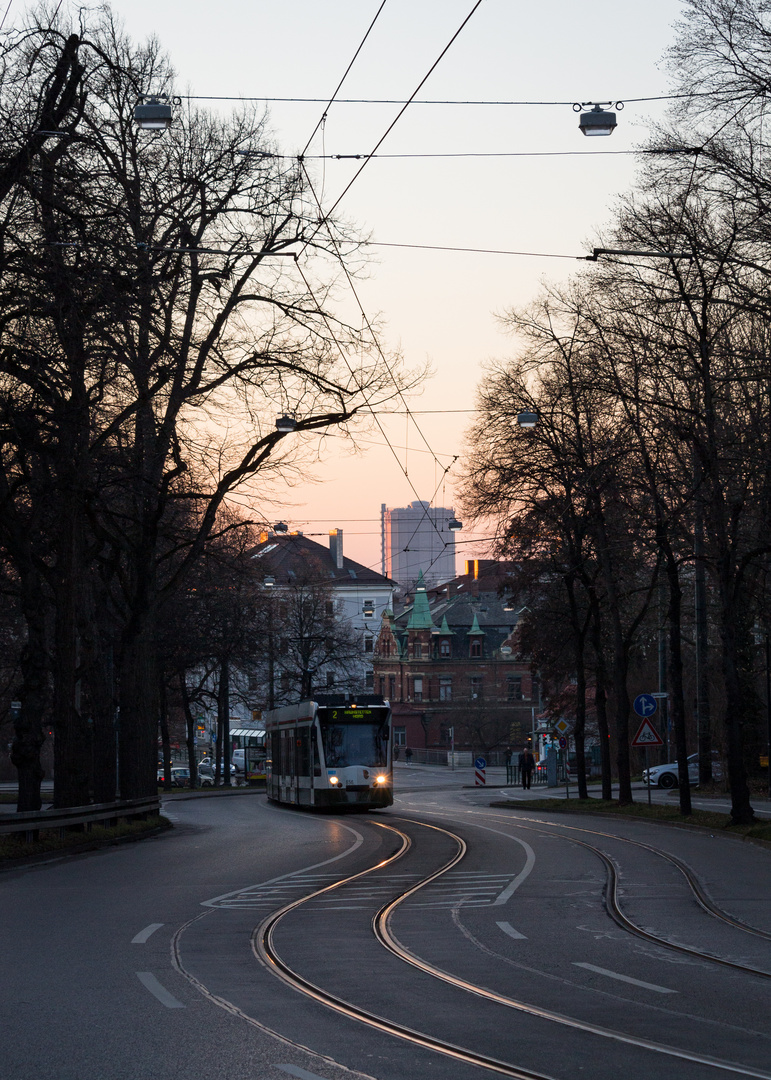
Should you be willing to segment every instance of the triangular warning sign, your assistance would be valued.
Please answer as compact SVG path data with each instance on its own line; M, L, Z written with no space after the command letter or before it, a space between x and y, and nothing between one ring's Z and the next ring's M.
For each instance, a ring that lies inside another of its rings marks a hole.
M651 723L649 719L644 719L641 724L632 742L632 747L644 747L663 746L663 741Z

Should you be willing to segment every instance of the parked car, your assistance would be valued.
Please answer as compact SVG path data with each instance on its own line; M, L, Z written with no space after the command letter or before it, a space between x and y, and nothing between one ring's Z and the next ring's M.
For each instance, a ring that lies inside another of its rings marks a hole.
M678 762L673 762L650 768L650 784L665 789L669 789L678 786ZM692 786L699 783L699 756L697 752L687 757L689 782ZM722 765L718 753L713 753L712 771L713 779L722 779ZM643 782L648 783L648 770L644 770L642 776Z
M198 772L202 785L205 778L210 778L213 784L216 768L216 761L212 758L206 755L198 764ZM232 778L237 772L235 766L231 762L230 770Z
M190 772L189 768L180 766L175 766L171 768L171 785L174 787L190 787ZM157 780L159 784L164 783L164 771L162 767L157 774Z

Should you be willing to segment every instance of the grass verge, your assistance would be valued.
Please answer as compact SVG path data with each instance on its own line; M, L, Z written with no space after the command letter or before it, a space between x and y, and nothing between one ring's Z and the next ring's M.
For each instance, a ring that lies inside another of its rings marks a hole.
M497 800L489 805L494 807L518 810L612 815L616 817L657 822L683 827L695 826L755 840L771 842L771 822L759 821L750 825L737 826L731 824L729 815L712 811L695 810L688 816L681 815L677 806L646 805L642 803L620 806L618 802L595 799L541 799L527 801Z
M40 830L39 839L28 843L22 834L0 836L0 865L26 858L54 853L71 853L90 850L104 846L139 839L150 834L172 827L171 821L161 815L154 815L145 820L123 823L111 828L95 825L87 832L69 831L60 837L59 830Z

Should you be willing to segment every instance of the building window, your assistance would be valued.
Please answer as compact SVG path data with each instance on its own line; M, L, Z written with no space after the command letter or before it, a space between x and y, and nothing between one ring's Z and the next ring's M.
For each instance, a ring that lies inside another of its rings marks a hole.
M371 669L365 673L365 685L366 689L371 690L374 688L374 673Z
M393 731L393 740L394 746L406 746L406 727L394 726Z
M423 698L423 681L422 677L413 677L413 702L422 702Z
M439 678L439 701L448 701L452 700L452 679L448 676L443 676Z
M375 610L375 605L373 600L365 600L363 603L363 613L364 617L373 617Z
M325 603L325 614L328 616L334 616L334 602L328 599Z
M389 681L389 700L396 700L396 675L389 675L388 679Z
M451 648L449 640L443 639L440 644L440 657L449 657L451 654Z
M481 700L483 695L483 678L480 676L470 676L470 695L472 700Z
M327 671L326 676L326 682L327 688L333 687L335 683L335 675L333 671Z
M482 653L482 644L479 638L474 638L471 643L470 652L470 657L481 657Z
M372 653L374 645L374 640L371 635L367 635L364 639L364 653Z
M519 701L523 699L522 688L522 680L521 676L508 675L507 678L507 701Z
M386 695L386 677L381 675L379 678L379 690L380 696L385 697Z

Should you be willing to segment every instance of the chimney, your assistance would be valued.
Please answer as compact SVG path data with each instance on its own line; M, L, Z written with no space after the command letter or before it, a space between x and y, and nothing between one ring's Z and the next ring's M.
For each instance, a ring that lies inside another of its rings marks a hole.
M329 544L331 554L337 569L343 569L343 529L336 529L329 532Z

